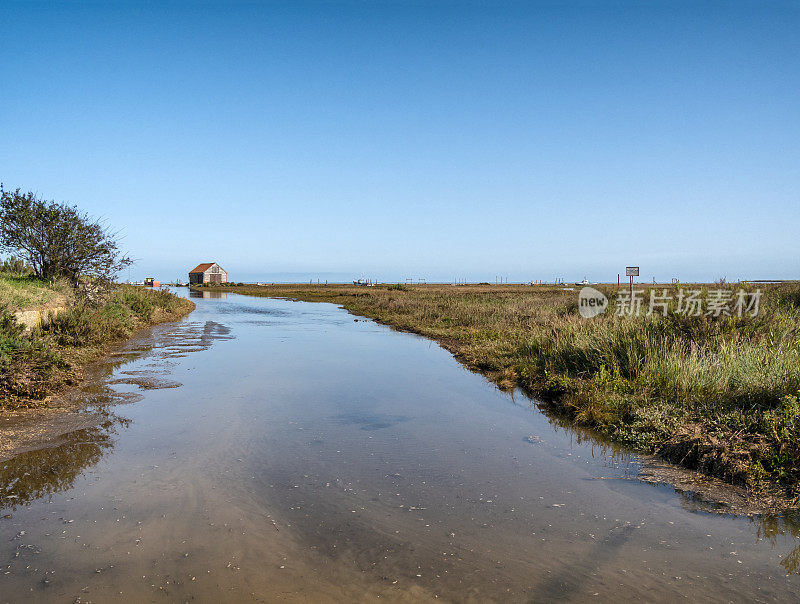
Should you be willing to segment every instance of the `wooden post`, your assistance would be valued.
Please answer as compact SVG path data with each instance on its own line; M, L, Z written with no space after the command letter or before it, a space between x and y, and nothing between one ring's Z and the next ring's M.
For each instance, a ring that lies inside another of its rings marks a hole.
M640 270L638 266L634 267L626 267L626 276L630 277L630 292L631 302L633 299L633 276L639 276Z

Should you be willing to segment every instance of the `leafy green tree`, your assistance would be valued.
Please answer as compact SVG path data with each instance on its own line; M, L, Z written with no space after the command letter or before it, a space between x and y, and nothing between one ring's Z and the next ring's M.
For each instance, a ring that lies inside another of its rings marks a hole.
M115 233L109 231L107 227L74 206L42 199L31 192L21 193L20 189L7 192L0 183L0 250L14 254L29 265L36 276L44 279L67 278L76 285L82 277L97 281L111 281L120 270L131 264L132 260L120 252Z

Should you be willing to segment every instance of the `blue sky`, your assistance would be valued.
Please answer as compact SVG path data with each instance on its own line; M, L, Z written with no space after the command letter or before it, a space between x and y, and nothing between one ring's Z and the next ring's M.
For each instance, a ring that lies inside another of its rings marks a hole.
M202 261L219 261L234 280L345 279L366 275L390 282L407 278L493 280L498 274L515 281L557 278L613 281L628 263L642 266L642 279L797 278L800 267L800 3L754 2L324 2L14 3L0 3L0 133L0 178L6 187L38 191L44 197L73 202L122 231L124 246L138 261L129 276L173 279Z

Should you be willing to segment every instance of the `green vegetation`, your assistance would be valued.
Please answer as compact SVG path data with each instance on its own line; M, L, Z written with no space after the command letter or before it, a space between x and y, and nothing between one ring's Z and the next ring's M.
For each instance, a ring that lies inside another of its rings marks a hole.
M79 381L81 366L99 357L113 344L129 337L140 328L160 322L177 319L191 311L194 303L163 291L120 285L103 294L101 299L90 302L87 298L74 295L66 311L51 316L50 320L38 328L27 330L15 320L13 313L17 308L8 304L0 304L0 408L30 407L44 405L48 396ZM25 291L46 290L40 296L46 299L65 294L60 290L49 290L45 283L32 280L25 283ZM0 300L12 299L15 294L7 292L16 288L17 281L2 278L0 282Z
M42 199L32 192L8 191L0 183L0 250L12 253L0 266L0 408L43 405L48 396L78 381L82 365L102 355L111 344L130 336L139 328L185 315L195 306L191 302L168 293L115 284L113 278L117 272L131 263L131 259L120 253L115 235L105 225L70 205ZM50 311L50 319L29 331L17 321L18 310Z
M62 280L56 281L53 286L49 286L46 282L28 275L21 275L14 273L0 271L0 305L17 310L64 304L72 298L73 292L69 283Z
M50 281L60 278L67 279L76 285L82 279L110 282L118 271L132 263L131 259L121 254L115 236L105 225L82 212L77 207L53 201L43 200L32 192L22 193L20 189L8 191L0 183L0 250L13 253L36 276Z
M337 303L354 313L436 339L470 367L482 372L502 387L521 386L544 401L553 410L622 443L751 488L777 490L795 499L800 493L800 286L788 285L764 287L758 316L687 316L674 313L619 317L615 314L617 287L600 287L612 302L607 313L589 320L579 317L577 292L546 286L371 286L237 286L236 293ZM674 312L679 286L657 286L673 297L670 307ZM705 303L716 287L696 287Z

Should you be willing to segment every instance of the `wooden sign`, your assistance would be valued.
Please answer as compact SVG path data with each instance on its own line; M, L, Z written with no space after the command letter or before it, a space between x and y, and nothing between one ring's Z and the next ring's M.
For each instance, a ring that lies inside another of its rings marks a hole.
M626 267L626 276L632 277L633 276L639 276L639 267L637 266L635 267Z

